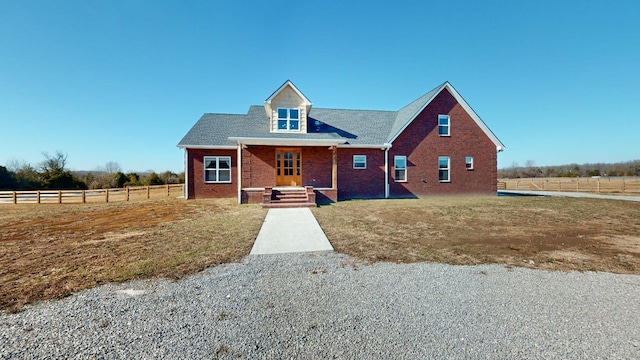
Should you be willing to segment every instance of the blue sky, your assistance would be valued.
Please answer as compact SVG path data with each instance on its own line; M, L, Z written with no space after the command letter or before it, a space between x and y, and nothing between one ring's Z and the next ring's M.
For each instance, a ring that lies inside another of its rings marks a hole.
M93 170L110 161L118 162L124 171L183 171L183 152L175 146L204 112L245 113L251 104L260 104L288 78L318 107L397 110L443 82L449 80L507 147L498 157L500 168L532 160L539 166L573 163L630 161L640 157L640 2L636 1L319 1L29 1L0 0L0 166L15 160L36 165L43 160L42 152L66 152L70 170Z

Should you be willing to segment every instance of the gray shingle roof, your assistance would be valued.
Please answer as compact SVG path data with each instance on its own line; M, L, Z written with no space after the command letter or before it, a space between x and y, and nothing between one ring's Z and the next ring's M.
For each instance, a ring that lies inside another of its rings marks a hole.
M205 113L179 143L178 147L208 147L235 146L237 142L228 140L230 137L239 138L298 139L301 140L341 140L352 145L381 145L391 142L398 134L445 86L451 86L445 82L404 107L397 111L353 110L322 108L312 108L308 116L307 133L272 133L269 128L270 122L267 117L263 106L255 105L250 107L247 114L223 114ZM492 132L490 135L499 146L503 146ZM483 122L481 125L490 133Z

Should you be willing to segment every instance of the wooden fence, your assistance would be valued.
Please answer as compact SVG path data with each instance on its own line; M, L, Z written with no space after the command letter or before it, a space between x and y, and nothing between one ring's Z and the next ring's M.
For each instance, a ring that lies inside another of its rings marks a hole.
M498 185L498 190L552 191L575 192L596 193L613 194L640 195L640 178L636 177L595 177L593 178L538 178L516 179L500 179Z
M27 191L0 191L0 204L5 203L19 204L26 203L33 203L37 204L48 203L54 203L58 204L67 203L92 203L122 201L130 201L154 199L165 198L173 196L178 197L184 195L184 184L171 184L167 185L145 186L110 189L78 190L49 190Z

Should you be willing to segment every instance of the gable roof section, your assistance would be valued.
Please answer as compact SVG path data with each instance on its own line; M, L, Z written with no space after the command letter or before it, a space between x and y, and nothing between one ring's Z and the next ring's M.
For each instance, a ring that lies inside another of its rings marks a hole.
M495 145L499 152L506 148L475 112L452 86L447 81L397 111L357 110L314 108L308 115L308 133L284 133L270 132L268 118L263 106L253 105L246 114L217 114L205 113L177 145L181 148L237 148L238 139L253 139L260 142L269 139L276 141L298 141L302 144L316 141L320 143L331 141L344 144L343 146L366 147L388 147L436 97L439 93L446 89L471 117ZM288 79L284 84L267 99L265 103L274 97L288 85L308 101Z
M308 114L310 111L313 104L309 100L290 80L287 80L275 91L264 101L264 107L267 114L270 114L272 110L271 105L272 100L276 97L285 89L289 87L299 96L303 103L305 107L305 112Z
M445 82L429 92L398 111L398 115L390 133L389 143L392 143L413 121L431 102L442 90L447 89L449 92L483 131L491 140L495 144L497 151L503 151L505 148L504 144L500 141L484 122L455 89L449 82Z

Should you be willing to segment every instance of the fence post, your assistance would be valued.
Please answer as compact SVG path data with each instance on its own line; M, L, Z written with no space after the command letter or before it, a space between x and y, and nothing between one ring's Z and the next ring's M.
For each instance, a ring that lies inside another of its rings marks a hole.
M622 186L622 193L624 194L626 191L626 180L625 182L626 177L623 177Z
M41 198L40 194L41 195L40 191L37 191L36 194L36 200L37 204L40 204L41 202Z
M171 185L167 184L167 197L170 197L170 186Z
M58 192L58 204L62 204L62 192L60 189Z
M107 188L105 192L105 202L108 203L109 201L109 189Z
M17 204L17 192L15 191L13 191L13 203L16 204Z
M130 190L128 186L126 189L126 201L128 202L130 198Z
M84 190L82 190L82 202L83 204L86 203L86 191Z
M597 192L599 195L600 191L600 180L598 177L597 182Z
M150 186L147 186L146 191L147 189L147 199L150 199Z

